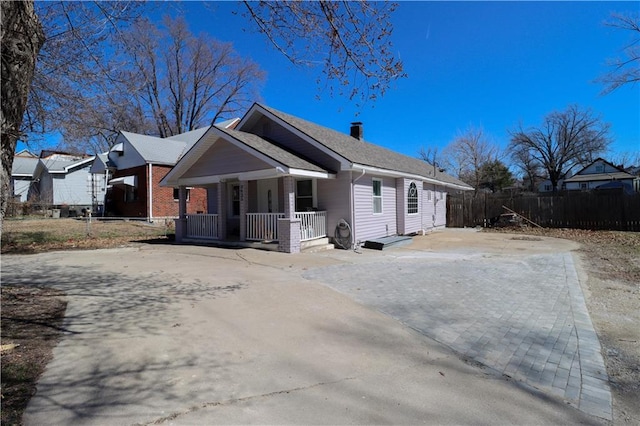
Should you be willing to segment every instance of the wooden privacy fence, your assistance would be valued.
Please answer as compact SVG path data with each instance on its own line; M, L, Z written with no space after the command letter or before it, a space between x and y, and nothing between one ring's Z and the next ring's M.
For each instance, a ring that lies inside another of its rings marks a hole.
M577 192L564 192L550 195L542 194L476 194L454 194L447 197L447 227L463 227L486 226L490 224L492 219L506 212L503 205L543 227L636 231L640 231L640 194L631 195L612 190L605 191Z

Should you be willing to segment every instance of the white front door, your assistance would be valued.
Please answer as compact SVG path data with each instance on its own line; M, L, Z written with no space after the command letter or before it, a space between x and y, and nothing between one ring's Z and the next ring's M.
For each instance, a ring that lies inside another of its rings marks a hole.
M271 179L259 180L257 182L258 213L279 213L278 196L278 178Z

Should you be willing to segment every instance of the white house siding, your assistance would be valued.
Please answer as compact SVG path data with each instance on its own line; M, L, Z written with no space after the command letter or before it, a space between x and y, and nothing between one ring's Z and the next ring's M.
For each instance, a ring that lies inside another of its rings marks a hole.
M272 168L274 167L249 154L245 151L226 141L220 139L203 155L193 165L182 177L191 177L208 176L214 174L238 173Z
M341 218L351 224L350 205L350 192L351 172L339 172L335 179L317 179L317 197L318 209L327 212L327 232L329 236L333 236L336 227Z
M422 191L419 190L422 186L422 182L415 180L402 178L398 178L396 181L396 187L397 195L396 204L398 219L398 234L408 234L420 232L422 229L422 199L421 201ZM408 190L411 183L415 183L417 190L418 188L418 213L414 214L408 214L408 207L407 203L408 195Z
M365 175L354 184L354 199L355 221L354 231L356 241L364 241L368 239L394 235L398 234L398 228L396 212L396 192L395 179L390 178ZM382 180L382 214L373 214L373 199L372 178L378 178ZM358 179L357 178L354 171L354 179Z
M90 163L83 167L75 169L67 173L50 173L46 170L42 173L38 190L40 200L53 205L88 206L92 205L92 196L91 187L92 183L90 171ZM98 190L97 199L99 200L104 198L104 193L101 189L105 187L100 185Z
M281 145L290 151L295 152L302 157L311 158L315 162L330 170L336 171L340 169L339 162L321 150L315 147L310 143L304 140L284 127L263 117L250 129L239 129L260 135L276 141ZM360 143L355 138L353 143Z

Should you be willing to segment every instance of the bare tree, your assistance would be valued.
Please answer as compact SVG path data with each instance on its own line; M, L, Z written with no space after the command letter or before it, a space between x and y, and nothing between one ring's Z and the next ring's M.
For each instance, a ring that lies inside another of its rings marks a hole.
M601 153L605 151L611 142L608 136L610 125L602 121L600 117L594 115L590 109L582 109L576 105L571 105L563 112L552 112L545 117L541 126L537 128L533 127L524 131L521 124L518 129L511 131L511 140L509 149L513 152L525 151L544 168L552 185L553 191L557 191L558 181L575 166L589 164Z
M322 63L326 84L338 83L340 94L372 100L385 93L393 81L404 76L401 61L394 59L390 39L392 28L389 17L395 8L393 4L360 0L354 2L244 2L248 17L279 51L296 64ZM142 3L131 1L105 2L37 2L38 10L33 14L33 2L2 2L3 8L3 71L5 46L19 44L22 37L39 42L26 44L40 47L43 39L39 30L25 33L4 30L11 11L22 7L13 3L30 4L27 15L46 21L44 33L50 42L45 44L42 58L43 66L38 74L38 82L31 91L24 123L27 130L46 132L54 128L51 124L59 122L56 114L87 95L87 89L109 83L128 84L122 64L104 59L114 47L105 48L137 14ZM3 76L3 83L11 79L17 87L29 89L32 72L28 66L18 69L7 68L7 79ZM15 150L15 138L2 145L3 169L10 168ZM19 101L14 104L4 103L8 97L3 96L3 116L22 116L24 105ZM119 112L119 117L136 116L142 106L134 105ZM29 64L35 63L38 49L33 49L30 58L23 58ZM8 194L8 188L2 185L3 207ZM96 139L108 134L95 128ZM66 133L70 138L81 128L75 124L75 131ZM102 95L113 93L102 86ZM100 95L88 90L95 99L100 99ZM20 124L20 120L10 120L11 125ZM17 135L19 128L15 127L10 132ZM141 120L143 126L148 125L147 121Z
M141 7L140 3L127 1L115 2L76 2L56 1L54 2L36 2L36 11L42 22L47 39L38 57L38 63L30 93L27 112L25 116L25 130L33 140L54 130L69 134L72 140L76 131L67 132L67 122L72 121L82 121L81 116L100 105L117 93L128 93L118 87L127 83L123 80L118 80L118 70L124 63L116 63L110 55L112 41L128 23L138 16ZM136 116L128 110L128 115Z
M526 189L532 192L536 191L536 186L539 180L542 179L543 171L542 165L534 158L529 150L521 146L517 146L508 151L511 158L512 163L520 172L519 174L522 179Z
M608 65L611 70L596 80L604 84L603 94L607 94L624 85L631 84L637 84L640 80L640 13L636 12L625 13L613 13L610 20L605 22L605 25L619 29L631 31L632 36L628 45L622 49L622 57L620 57L608 60Z
M1 76L2 80L1 91L1 149L0 154L1 160L0 229L1 234L10 192L11 173L17 140L21 135L21 126L38 53L45 39L41 24L34 10L34 5L32 1L0 2L1 21L0 40L2 61L1 66Z
M214 122L221 118L230 118L237 115L258 98L258 92L265 75L255 63L238 55L230 43L223 43L204 34L194 37L183 18L164 18L164 31L148 21L139 21L124 38L125 55L131 58L135 69L125 79L138 86L132 89L131 95L136 96L155 124L158 136L164 137L182 133Z
M304 1L278 2L262 1L256 2L242 1L247 10L246 14L257 26L257 30L265 35L274 47L295 65L322 65L325 82L329 82L331 92L336 84L340 95L346 95L351 99L358 98L362 101L373 100L385 93L394 80L405 77L402 62L394 56L390 39L393 29L390 18L397 5L393 3L358 1ZM318 79L319 85L324 80Z
M499 149L490 139L485 133L483 129L470 126L464 131L459 131L458 134L450 144L443 150L443 154L446 159L447 168L460 179L478 189L483 180L482 167L485 163L498 159Z

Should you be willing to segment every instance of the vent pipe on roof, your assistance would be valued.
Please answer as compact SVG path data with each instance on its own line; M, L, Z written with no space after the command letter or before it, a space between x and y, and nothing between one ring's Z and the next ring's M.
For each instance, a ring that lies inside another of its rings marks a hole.
M354 138L359 140L363 140L363 123L361 122L352 122L351 125L350 131L350 135Z

